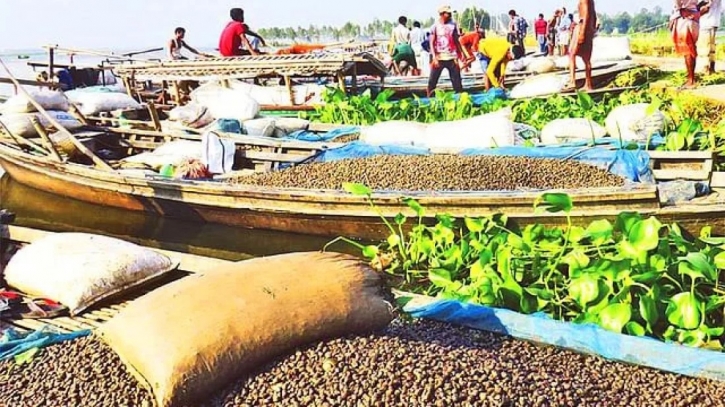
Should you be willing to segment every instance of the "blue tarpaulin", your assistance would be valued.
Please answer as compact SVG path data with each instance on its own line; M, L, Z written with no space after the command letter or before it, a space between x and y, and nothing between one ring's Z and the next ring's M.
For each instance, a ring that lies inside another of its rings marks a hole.
M56 332L52 329L48 327L43 327L33 332L25 333L19 333L12 329L7 330L0 339L0 360L8 359L21 354L33 348L42 348L47 346L65 341L76 339L91 334L90 330L81 330L65 334Z
M343 126L324 133L316 133L305 130L296 131L281 139L316 142L333 141L337 138L344 136L355 134L360 132L360 128L356 126Z
M649 166L649 155L641 150L626 150L609 148L605 145L592 147L583 144L540 147L529 147L517 146L486 149L467 149L460 153L464 155L478 155L519 156L561 159L569 159L600 167L631 181L638 182L654 182L651 170ZM360 141L355 141L339 148L322 151L314 160L320 162L334 161L352 158L361 158L384 154L401 155L427 155L432 153L427 148L401 145L377 146L370 145Z
M583 353L597 355L611 360L634 364L688 376L721 380L725 380L725 353L662 342L656 339L623 335L605 330L596 325L586 324L581 325L553 320L544 314L526 315L507 310L458 302L453 300L426 299L411 301L404 309L414 317L431 319L511 336L516 338L564 348Z

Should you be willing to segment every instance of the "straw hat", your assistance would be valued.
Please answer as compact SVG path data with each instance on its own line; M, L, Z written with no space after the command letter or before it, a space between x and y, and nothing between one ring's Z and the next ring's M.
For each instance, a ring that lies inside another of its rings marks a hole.
M452 13L452 9L450 5L444 5L438 8L438 14L448 13L450 14Z

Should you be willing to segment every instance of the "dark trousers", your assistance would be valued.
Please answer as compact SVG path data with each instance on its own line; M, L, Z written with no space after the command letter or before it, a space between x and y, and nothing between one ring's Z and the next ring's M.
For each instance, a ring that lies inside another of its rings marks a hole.
M457 93L462 93L463 91L461 76L460 70L455 60L447 60L445 61L439 61L438 66L431 69L428 85L428 93L432 93L435 89L440 78L441 74L444 69L448 70L453 89Z

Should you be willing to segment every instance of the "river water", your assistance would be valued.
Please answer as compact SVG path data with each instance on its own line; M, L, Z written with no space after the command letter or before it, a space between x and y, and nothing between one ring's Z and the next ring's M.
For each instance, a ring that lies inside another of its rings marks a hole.
M143 213L105 207L58 196L30 188L15 182L0 169L0 208L7 209L16 214L16 225L58 232L73 232L96 233L115 237L152 247L232 260L241 260L253 257L300 251L319 251L331 239L313 236L258 230L250 230L213 224L188 222L148 215ZM343 245L335 245L335 251L351 251Z

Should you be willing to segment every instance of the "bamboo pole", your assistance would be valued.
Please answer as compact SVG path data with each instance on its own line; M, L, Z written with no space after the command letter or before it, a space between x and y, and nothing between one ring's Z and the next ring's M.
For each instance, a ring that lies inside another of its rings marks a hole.
M64 161L60 154L58 152L53 142L50 138L45 129L40 123L36 117L32 117L30 120L43 141L45 142L46 148L50 151L50 155L57 161L63 163Z
M148 107L149 113L153 123L153 128L157 131L161 131L162 127L159 118L158 112L153 101L149 101L148 103Z
M35 151L40 153L44 155L48 155L50 153L44 149L33 142L21 136L17 135L10 131L4 123L0 120L0 127L2 127L4 131L21 149L23 144L29 147Z
M25 95L28 100L38 111L41 114L60 132L66 135L71 141L82 153L88 157L100 168L107 171L113 171L113 168L97 156L82 143L75 138L75 136L66 129L53 117L36 101L34 99L25 88L16 83L16 85L21 92ZM16 80L12 73L2 59L0 57L0 63L6 71L11 80L16 81Z
M72 115L84 125L88 125L89 124L87 119L80 111L76 105L69 101L70 108L69 109L69 113Z
M152 61L147 59L137 59L122 55L115 54L111 53L106 53L90 50L78 49L66 48L60 47L56 45L48 45L42 47L49 50L53 49L59 52L70 54L82 54L95 56L107 58L112 59L116 59L123 60L131 62L141 62L146 63Z

